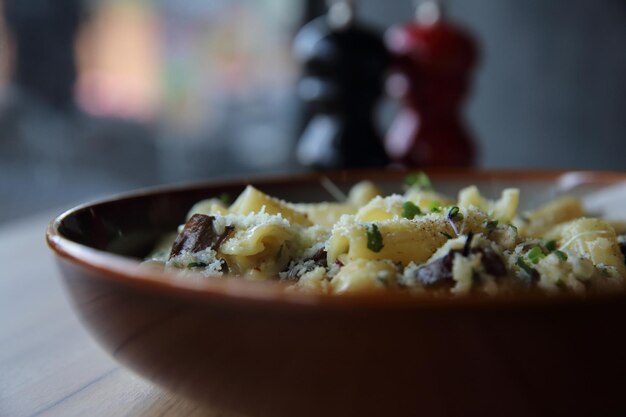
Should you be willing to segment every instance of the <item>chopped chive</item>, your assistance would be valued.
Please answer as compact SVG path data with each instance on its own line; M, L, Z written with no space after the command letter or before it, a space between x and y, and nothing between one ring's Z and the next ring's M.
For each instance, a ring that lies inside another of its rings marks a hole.
M416 187L422 189L432 189L432 184L428 176L423 172L416 172L418 173L413 173L409 175L405 178L405 183L410 187Z
M438 201L432 201L429 206L432 213L439 213L442 211L441 207L441 203Z
M528 275L533 276L534 269L529 266L524 260L522 257L518 257L516 263L516 265L526 272Z
M448 239L454 239L452 238L454 237L449 234L445 232L439 232Z
M416 215L420 215L422 214L420 208L413 203L409 201L406 201L403 205L402 217L412 220Z
M533 264L537 264L539 261L545 257L545 255L539 246L534 246L527 254L527 255L529 259Z
M485 228L488 232L492 232L493 231L497 228L499 221L497 220L487 220L485 224Z
M557 244L555 240L549 240L545 245L546 249L551 252L552 252L557 249Z
M558 259L562 261L567 261L568 257L567 254L559 250L556 250L553 252L555 256L557 256Z
M518 232L518 228L512 224L508 224L508 226L515 230L516 234Z
M187 265L187 268L191 269L194 268L202 268L208 266L206 263L198 262L192 262Z
M367 248L372 251L377 253L381 251L384 246L382 236L376 224L373 224L367 227Z
M453 223L457 220L461 220L463 219L463 215L459 211L459 207L455 206L454 206L449 209L447 216L447 219L452 228L457 235L458 236L459 235L459 231L455 223Z
M450 209L447 216L449 220L463 220L463 215L460 211L459 207L455 206L454 206L450 208Z
M231 196L227 193L222 193L219 198L222 203L227 206L230 205L231 201Z

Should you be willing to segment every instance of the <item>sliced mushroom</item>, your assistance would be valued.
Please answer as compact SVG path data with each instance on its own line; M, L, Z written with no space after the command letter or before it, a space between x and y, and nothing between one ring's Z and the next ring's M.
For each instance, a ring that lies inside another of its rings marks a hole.
M454 257L456 253L462 253L458 250L452 250L449 253L442 257L433 261L417 270L415 274L416 281L426 287L433 288L447 287L451 288L454 284L452 270Z
M477 248L473 250L472 249L472 253L481 253L481 260L484 270L489 274L495 277L502 277L507 275L507 270L505 264L500 255L490 248Z
M192 253L198 252L208 248L217 250L223 242L234 230L234 226L227 226L222 234L217 234L213 226L216 217L199 214L194 214L186 223L183 230L176 239L172 247L169 258L171 259L177 256L184 251Z
M325 249L321 248L310 258L298 263L294 263L292 262L287 270L287 279L299 279L302 275L315 269L318 267L327 267L327 253Z
M452 269L455 255L459 254L463 256L462 250L452 250L447 254L418 269L415 274L415 279L422 285L429 288L451 288L454 284ZM507 275L507 269L501 257L496 252L489 248L474 248L469 251L470 254L481 254L481 261L484 268L487 273L496 277L502 277Z
M321 247L315 254L311 259L315 262L316 265L319 266L326 268L327 266L327 253L325 249Z

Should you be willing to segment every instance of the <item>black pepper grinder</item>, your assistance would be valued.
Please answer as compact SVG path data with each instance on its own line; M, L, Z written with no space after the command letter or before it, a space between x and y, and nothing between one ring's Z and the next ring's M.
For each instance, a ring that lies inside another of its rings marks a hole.
M375 109L384 89L384 77L390 58L381 35L371 28L356 21L354 1L336 0L329 2L328 13L305 25L296 36L294 47L295 56L303 66L303 75L298 86L298 95L307 105L311 116L301 136L296 156L303 165L316 168L338 168L384 166L388 161L376 124Z

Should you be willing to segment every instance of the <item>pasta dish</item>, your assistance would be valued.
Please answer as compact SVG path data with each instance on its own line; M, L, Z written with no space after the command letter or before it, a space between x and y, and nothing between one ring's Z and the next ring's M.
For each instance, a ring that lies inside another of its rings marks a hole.
M573 197L561 197L529 212L518 212L519 189L504 189L497 200L484 198L475 185L462 189L455 200L436 192L425 173L417 173L408 177L402 194L384 195L373 183L365 181L353 186L345 200L340 202L300 203L281 201L249 185L231 205L223 198L214 198L198 202L190 211L185 224L180 226L178 232L164 238L144 263L164 268L188 279L219 279L224 276L255 280L279 280L288 284L289 290L336 294L360 292L395 291L441 295L488 294L539 290L550 293L570 292L577 293L622 289L626 275L624 253L626 242L619 225L587 215L581 202Z

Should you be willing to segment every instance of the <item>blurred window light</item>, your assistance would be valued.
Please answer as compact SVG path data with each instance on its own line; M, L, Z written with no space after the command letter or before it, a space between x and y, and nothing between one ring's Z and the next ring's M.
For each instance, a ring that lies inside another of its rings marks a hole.
M146 120L155 116L158 106L159 77L158 72L159 57L158 32L158 19L153 9L140 2L114 2L103 3L82 30L77 40L76 55L78 74L76 89L76 98L79 105L84 111L96 116L105 116Z
M95 2L93 14L82 31L77 42L78 81L76 91L77 101L83 110L93 115L128 118L145 121L157 121L170 127L206 133L234 107L242 109L263 101L281 102L279 96L288 95L297 72L291 56L291 38L299 23L304 0L125 0Z

